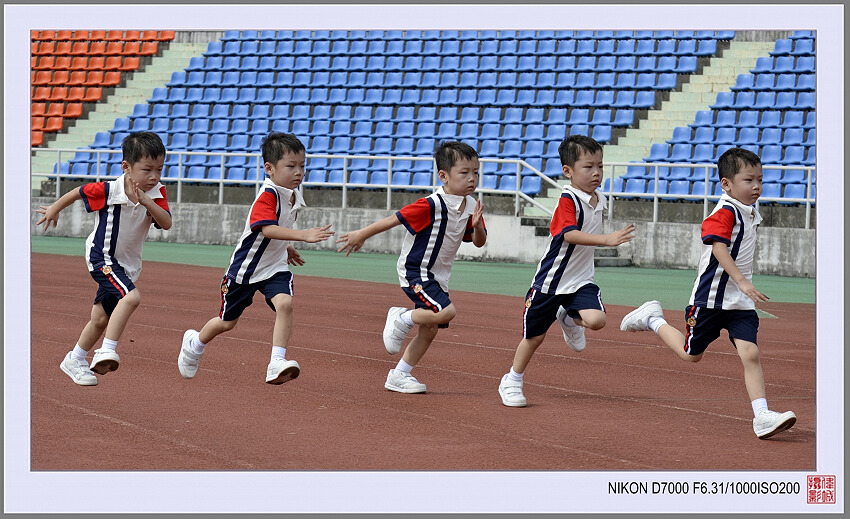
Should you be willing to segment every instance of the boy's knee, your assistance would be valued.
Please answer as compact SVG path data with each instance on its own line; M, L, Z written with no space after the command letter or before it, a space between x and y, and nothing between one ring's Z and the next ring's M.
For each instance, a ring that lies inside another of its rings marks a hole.
M603 328L607 323L607 318L605 312L593 312L581 316L586 328L593 330L598 330Z
M760 352L756 344L746 341L735 341L735 345L739 356L744 362L760 362Z
M455 308L452 304L448 306L436 314L437 318L438 324L444 324L448 323L456 317L457 313Z
M699 362L702 358L703 354L696 355L692 355L686 354L682 356L682 359L686 361L687 362L694 363Z
M281 313L288 314L293 312L292 296L286 296L282 295L276 297L272 299L272 304L276 312Z
M140 293L138 289L134 289L128 293L120 300L119 304L123 304L134 308L139 306L141 301L141 297Z

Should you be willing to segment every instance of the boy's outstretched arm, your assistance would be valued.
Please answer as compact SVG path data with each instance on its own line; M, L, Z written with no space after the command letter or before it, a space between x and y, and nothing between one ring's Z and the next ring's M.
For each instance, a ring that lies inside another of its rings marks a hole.
M402 224L395 213L368 226L358 230L345 233L337 241L337 243L345 243L339 248L338 253L347 250L346 257L352 252L358 251L368 238Z
M36 211L44 215L36 224L38 226L45 222L44 230L47 231L52 221L54 229L58 221L59 212L72 205L75 201L83 199L79 189L74 189L66 193L55 202L49 206L40 206L40 208Z
M575 230L571 230L564 234L564 238L567 242L579 245L604 246L617 246L630 241L634 238L635 225L630 224L625 227L617 231L604 235L591 233Z
M315 243L323 241L333 236L336 232L328 230L332 225L301 230L293 229L276 225L266 225L262 227L262 233L266 238L293 241L301 241L309 243Z
M725 243L718 241L714 241L712 245L712 253L718 261L720 265L733 281L738 285L739 289L755 302L767 302L769 298L756 289L752 282L746 278L737 266L734 260L729 252L728 247Z
M487 234L484 226L483 215L483 205L480 199L477 200L475 209L473 213L471 222L474 230L473 229L472 241L475 246L481 248L486 242Z

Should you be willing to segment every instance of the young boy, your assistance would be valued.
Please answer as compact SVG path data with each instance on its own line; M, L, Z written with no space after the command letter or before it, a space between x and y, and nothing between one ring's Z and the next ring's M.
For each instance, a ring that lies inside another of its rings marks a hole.
M135 132L124 138L122 145L123 156L122 167L123 174L114 180L87 184L68 192L48 207L41 206L38 212L45 215L36 223L56 226L60 212L78 200L83 200L87 212L98 212L93 232L87 237L85 256L90 274L99 286L91 312L90 320L83 329L77 343L60 364L60 368L78 385L93 386L98 383L95 373L102 375L118 369L120 360L116 350L117 344L131 315L140 304L141 296L134 284L141 274L143 245L151 225L168 230L172 224L165 188L160 182L166 151L161 139L153 132ZM86 355L102 335L102 346L96 350L90 366L86 363Z
M701 230L702 250L696 279L686 311L686 336L665 321L660 303L651 300L625 316L620 327L622 331L652 331L684 361L698 362L709 344L720 336L721 329L726 329L744 367L744 378L754 414L753 427L758 438L765 439L793 426L797 417L790 411L781 414L768 410L765 394L764 379L757 342L759 321L755 308L755 302L765 302L769 298L757 290L751 281L756 240L756 229L762 218L754 206L762 191L762 167L759 157L753 152L740 148L731 148L718 159L718 172L724 193L711 214L703 221Z
M359 250L367 238L401 224L407 229L397 267L400 285L405 293L414 303L415 309L393 307L389 309L383 336L386 351L394 355L400 351L405 338L415 324L419 325L418 333L408 345L396 368L390 370L384 388L403 393L423 393L427 389L410 372L426 352L440 328L445 328L456 315L456 310L448 296L448 283L454 259L462 241L471 242L477 247L482 247L487 240L482 204L471 196L478 184L479 155L471 146L457 141L440 142L434 155L439 177L443 184L436 192L404 207L396 213L359 230L343 234L337 243L344 243L339 252L347 250L346 255Z
M550 238L546 251L540 261L530 289L527 294L523 319L523 339L518 345L510 371L502 377L498 390L503 404L510 407L525 407L527 402L522 390L524 372L535 351L542 343L549 327L556 319L562 329L564 338L568 346L575 351L582 351L585 347L584 328L599 330L606 325L606 316L599 287L594 284L594 246L617 246L633 239L634 226L630 224L624 228L606 235L599 234L602 227L602 213L606 206L606 198L597 190L603 179L603 147L592 138L576 135L565 139L558 148L564 176L571 181L571 185L565 186L550 223Z
M293 277L288 265L304 265L303 259L290 242L299 241L314 243L325 240L333 235L328 226L303 230L294 229L298 209L306 204L297 188L305 177L305 147L295 135L273 132L262 140L262 155L267 176L249 212L245 226L221 283L221 305L218 316L212 318L198 331L190 328L184 334L177 365L183 378L191 379L196 375L205 347L217 336L233 329L244 310L250 305L256 292L261 292L276 315L273 332L271 360L267 368L265 382L271 384L281 384L299 376L300 370L298 363L285 357L292 329L292 315Z

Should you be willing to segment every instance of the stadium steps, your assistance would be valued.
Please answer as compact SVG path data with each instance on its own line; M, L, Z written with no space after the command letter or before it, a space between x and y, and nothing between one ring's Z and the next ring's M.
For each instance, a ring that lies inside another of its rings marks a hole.
M139 70L126 76L123 87L116 88L97 103L85 119L78 120L64 132L59 134L56 139L46 144L48 149L73 149L91 146L97 132L106 131L114 127L115 118L131 116L135 104L146 103L151 96L155 87L160 87L170 81L173 72L183 70L189 63L190 57L199 55L207 49L207 42L185 43L170 42L167 48ZM58 155L54 152L34 152L32 160L32 182L33 192L40 191L40 185L44 179L43 174L51 174ZM74 156L70 153L62 153L62 161L67 161Z
M658 109L649 111L647 118L640 121L637 127L628 129L625 136L619 138L616 145L608 145L604 147L604 155L605 163L639 161L648 156L652 143L663 142L671 137L674 128L687 125L693 122L697 111L706 109L714 103L719 92L727 91L736 84L738 74L748 73L756 63L758 57L767 55L774 47L775 41L733 41L719 56L712 57L700 74L691 75L688 82L682 85L681 89L671 93L668 100L663 101ZM547 192L546 196L538 196L535 201L553 210L557 203L557 189L555 193ZM545 215L544 211L532 206L523 208L523 216L536 217ZM619 173L625 173L624 169Z

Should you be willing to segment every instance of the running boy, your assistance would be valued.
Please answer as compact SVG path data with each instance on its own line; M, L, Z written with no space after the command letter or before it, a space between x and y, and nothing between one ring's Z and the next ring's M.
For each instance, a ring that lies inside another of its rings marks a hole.
M659 301L649 301L624 317L619 328L623 331L652 331L683 360L698 363L710 343L719 337L722 329L726 329L744 367L744 380L754 413L753 428L758 438L764 439L792 427L796 420L795 414L790 411L781 414L768 409L757 338L759 322L754 302L766 302L769 298L757 290L751 281L757 228L762 219L754 206L762 191L762 167L759 157L753 152L740 148L731 148L718 159L718 172L724 193L711 214L703 221L701 230L702 250L696 279L686 311L686 336L665 321Z
M85 258L90 274L99 286L91 312L90 320L83 329L77 343L60 364L60 368L78 385L93 386L98 383L95 373L102 375L118 369L120 360L115 348L130 317L140 304L141 296L134 284L141 274L143 245L151 225L168 230L172 224L165 188L160 182L166 151L161 139L153 132L135 132L122 140L122 175L115 180L90 183L68 192L50 206L41 206L38 212L44 215L36 224L45 223L45 231L51 223L56 227L60 212L78 200L83 200L87 212L98 212L94 228L86 241ZM90 367L85 356L103 335L102 347L95 350Z
M402 208L398 212L359 230L343 234L337 243L344 243L338 252L347 251L346 255L359 250L368 238L403 223L407 230L397 264L397 270L401 288L414 303L415 309L393 307L389 309L383 336L386 351L394 355L400 351L405 338L415 324L419 325L417 334L408 345L396 368L390 370L384 388L403 393L423 393L427 389L410 372L426 352L440 328L445 328L456 315L456 310L448 296L448 284L454 259L462 241L471 242L478 248L485 244L487 234L483 217L483 205L471 196L478 184L479 155L471 146L457 141L440 142L434 155L440 180L445 184L434 193Z
M293 277L288 265L304 265L304 260L292 245L292 241L315 243L325 240L333 235L328 226L303 230L294 229L298 209L306 204L297 188L303 180L305 171L305 148L298 138L291 134L272 132L262 140L262 155L267 176L249 212L245 226L221 283L221 306L218 316L212 318L198 331L191 329L184 333L181 350L178 359L178 369L184 378L191 379L196 375L205 347L217 336L233 329L244 310L252 304L255 293L260 291L276 315L273 331L271 360L267 368L265 381L270 384L281 384L300 375L300 367L295 360L286 360L285 356L292 330L292 315Z
M575 351L583 351L586 345L584 329L598 330L604 327L607 321L599 287L594 284L594 246L617 246L633 239L634 226L630 224L624 228L606 235L599 234L602 227L602 213L606 206L606 197L596 190L601 185L603 174L603 147L591 137L576 135L565 139L558 148L564 176L572 182L564 188L550 223L550 238L546 251L541 259L526 298L523 320L523 339L518 345L510 371L501 378L499 393L504 405L512 407L524 407L527 402L522 390L524 372L534 353L544 340L547 331L555 320L559 323L568 346Z

